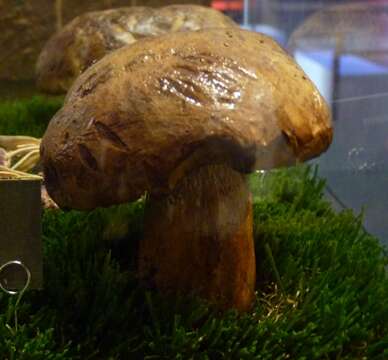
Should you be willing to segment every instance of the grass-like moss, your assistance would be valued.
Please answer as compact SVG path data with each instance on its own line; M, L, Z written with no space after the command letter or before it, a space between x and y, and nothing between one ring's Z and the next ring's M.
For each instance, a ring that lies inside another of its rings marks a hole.
M46 211L43 216L43 232L45 283L44 290L27 292L19 305L17 330L14 323L15 298L0 294L0 358L5 359L311 359L388 359L388 280L385 268L387 258L378 241L363 230L360 218L347 211L336 215L322 196L324 183L311 168L299 167L263 175L255 174L250 178L254 197L254 215L258 281L256 302L252 311L242 316L232 311L225 314L217 313L212 307L198 299L166 298L154 291L142 288L136 278L136 250L143 233L142 224L144 201L90 212ZM20 103L0 104L0 133L18 133L40 136L49 119L59 106L40 98Z
M46 129L48 123L57 110L61 107L63 101L62 97L49 98L41 96L36 96L29 99L4 101L0 103L0 135L27 135L35 137L41 137Z

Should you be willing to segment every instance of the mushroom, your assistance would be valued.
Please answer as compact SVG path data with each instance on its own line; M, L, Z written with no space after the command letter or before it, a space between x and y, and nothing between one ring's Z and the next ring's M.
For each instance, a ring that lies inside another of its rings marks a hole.
M332 140L332 128L328 107L312 83L288 55L271 39L263 35L235 28L170 34L136 43L109 54L80 76L68 94L63 107L50 122L41 144L41 155L48 192L59 206L84 210L132 201L148 193L145 218L145 233L139 249L139 276L163 291L199 295L223 308L249 309L254 298L255 276L255 259L252 225L252 202L246 175L256 169L269 169L309 159L326 150Z
M215 10L207 7L194 5L172 5L160 8L140 7L126 7L101 11L88 12L77 17L49 39L38 58L36 69L37 85L40 90L50 93L65 93L79 74L109 52L132 43L142 38L160 35L171 32L186 31L193 31L213 27L231 27L236 25L230 18Z
M329 50L334 51L337 56L345 54L351 54L361 56L382 64L388 65L388 47L386 37L388 25L388 4L380 2L356 2L358 3L337 4L332 6L328 6L314 13L301 23L292 34L287 47L293 52L297 50L308 51L316 51Z

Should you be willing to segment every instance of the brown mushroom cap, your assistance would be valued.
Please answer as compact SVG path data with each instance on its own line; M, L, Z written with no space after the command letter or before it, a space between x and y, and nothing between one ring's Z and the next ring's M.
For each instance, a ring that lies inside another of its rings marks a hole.
M142 41L109 54L80 76L70 91L63 107L52 120L42 141L41 152L48 192L61 207L88 209L130 201L139 198L144 192L167 193L186 174L203 165L224 163L239 171L248 173L256 169L271 168L291 164L311 158L326 150L332 140L332 130L329 110L321 95L296 63L271 39L263 35L235 28L171 34Z
M366 57L374 61L388 64L388 47L387 40L388 18L388 4L379 2L368 2L366 3L361 2L355 3L334 5L326 7L310 16L294 31L289 40L288 47L291 51L300 50L308 51L329 49L327 50L335 50L337 55L342 54L353 54Z
M79 16L73 20L60 31L52 36L43 49L38 59L36 69L37 85L41 90L51 93L62 93L66 92L79 74L111 51L132 43L144 37L156 36L171 32L192 31L215 27L229 27L237 25L230 18L211 8L195 5L173 5L160 8L140 7L130 7L101 11L89 12Z

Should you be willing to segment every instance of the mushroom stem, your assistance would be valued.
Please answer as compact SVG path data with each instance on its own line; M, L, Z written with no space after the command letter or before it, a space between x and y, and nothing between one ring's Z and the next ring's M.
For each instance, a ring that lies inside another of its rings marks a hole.
M145 237L140 245L139 266L140 276L163 291L168 292L199 295L222 308L234 308L241 311L248 310L253 303L256 269L253 236L252 201L245 176L225 166L218 165L202 167L195 173L185 177L169 195L161 198L151 197L146 209L145 224Z

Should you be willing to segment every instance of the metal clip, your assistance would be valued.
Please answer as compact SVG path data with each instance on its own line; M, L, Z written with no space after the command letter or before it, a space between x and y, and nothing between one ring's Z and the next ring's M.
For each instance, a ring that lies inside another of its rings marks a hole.
M14 260L6 263L1 266L0 267L0 289L6 293L10 295L15 295L19 293L22 295L28 288L30 284L31 278L31 273L27 266L22 262L18 260ZM12 290L7 287L7 281L6 277L4 280L6 281L3 281L2 277L2 273L6 271L8 269L14 266L19 267L23 269L26 275L26 281L23 288L20 290Z

